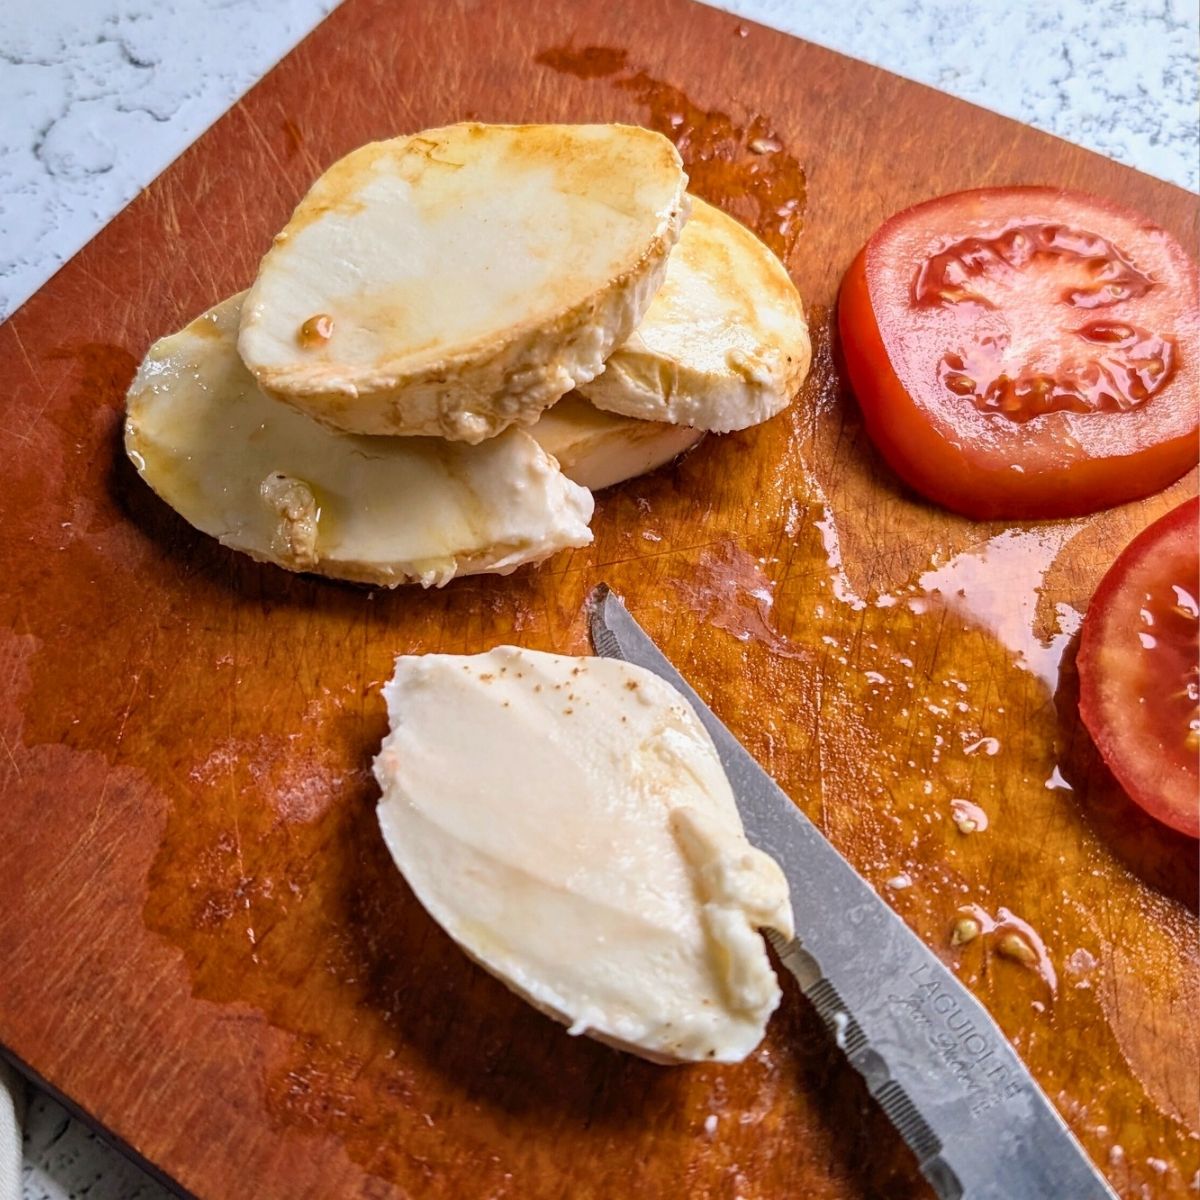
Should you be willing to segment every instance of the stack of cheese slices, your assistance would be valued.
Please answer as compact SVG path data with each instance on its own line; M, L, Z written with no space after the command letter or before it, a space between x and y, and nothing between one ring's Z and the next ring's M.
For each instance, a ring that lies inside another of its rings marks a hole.
M784 268L762 243L733 219L686 192L687 178L675 147L651 130L617 125L494 126L465 123L364 146L333 165L316 181L270 249L250 290L226 300L152 347L127 396L126 449L145 481L190 523L235 549L286 568L390 586L409 581L440 585L461 573L503 573L591 541L592 491L653 469L692 447L706 431L727 432L761 422L787 406L808 371L810 347L800 299Z

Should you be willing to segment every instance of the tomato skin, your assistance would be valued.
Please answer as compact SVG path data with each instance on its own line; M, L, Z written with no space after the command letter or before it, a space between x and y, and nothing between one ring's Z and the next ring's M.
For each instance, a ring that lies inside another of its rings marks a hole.
M1175 721L1189 715L1194 723L1200 716L1194 697L1180 693L1185 683L1158 669L1161 660L1191 674L1191 687L1200 685L1196 616L1185 618L1200 597L1200 497L1192 497L1147 528L1124 549L1098 587L1082 626L1077 663L1080 682L1079 713L1102 757L1131 799L1162 823L1193 838L1200 837L1200 759ZM1187 609L1176 608L1174 630L1163 620L1162 600L1168 591L1179 597L1172 583L1185 589ZM1147 630L1175 637L1164 651L1146 645Z
M1170 332L1180 348L1181 360L1167 388L1137 412L1049 413L1018 425L997 413L979 411L927 385L906 387L891 350L914 357L909 348L923 336L900 307L897 279L909 280L917 269L916 257L894 266L888 256L923 245L918 254L931 253L962 228L963 214L998 204L1010 211L1070 212L1073 206L1088 205L1079 222L1119 221L1125 237L1148 236L1144 223L1131 233L1131 222L1141 219L1106 202L1046 188L1006 188L954 194L906 210L883 224L855 259L841 284L837 319L847 373L871 440L897 475L917 492L945 507L974 518L1049 518L1081 515L1161 491L1197 462L1200 427L1200 377L1194 357L1200 338L1200 302L1196 268L1173 240L1156 233L1154 251L1181 282L1181 294L1175 297Z

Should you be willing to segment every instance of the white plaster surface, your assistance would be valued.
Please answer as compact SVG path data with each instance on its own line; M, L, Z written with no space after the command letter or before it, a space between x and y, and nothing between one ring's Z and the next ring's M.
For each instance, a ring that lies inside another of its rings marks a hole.
M12 311L236 100L332 7L336 0L0 0L0 320ZM1190 0L722 0L718 6L807 38L1012 116L1195 190L1200 174L1197 132L1197 44L1200 14ZM25 1123L24 1200L162 1200L168 1195L44 1096L33 1095Z
M1200 5L1194 0L820 0L719 0L717 6L851 55L1037 127L1193 191L1200 185L1199 84Z
M0 320L13 311L334 7L334 0L0 0Z

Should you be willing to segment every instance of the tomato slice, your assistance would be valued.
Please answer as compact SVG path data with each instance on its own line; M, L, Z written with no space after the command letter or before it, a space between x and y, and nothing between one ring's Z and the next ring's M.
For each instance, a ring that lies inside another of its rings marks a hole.
M1081 716L1104 760L1127 793L1141 807L1167 825L1193 837L1200 837L1200 520L1200 498L1192 498L1147 528L1122 552L1097 589L1082 627L1078 661Z
M845 276L839 301L839 328L849 378L872 440L899 477L927 498L973 517L1055 517L1087 513L1161 490L1197 462L1200 421L1200 286L1196 267L1175 239L1140 215L1104 200L1052 188L1016 187L966 191L921 204L892 217L870 239Z

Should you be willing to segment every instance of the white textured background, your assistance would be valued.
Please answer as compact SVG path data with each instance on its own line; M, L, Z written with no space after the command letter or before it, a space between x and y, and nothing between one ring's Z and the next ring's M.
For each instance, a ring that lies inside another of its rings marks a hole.
M1200 185L1200 151L1197 72L1200 7L1195 0L785 0L721 0L717 6L863 59L1081 144L1148 173L1194 190Z
M258 79L335 4L335 0L0 0L0 320L13 310ZM1197 49L1200 15L1194 0L723 0L718 6L791 32L1002 112L1194 190L1200 176L1200 145L1197 133ZM25 1199L31 1200L163 1200L165 1193L44 1097L33 1097L26 1128Z
M0 320L15 309L335 6L335 0L0 0Z

